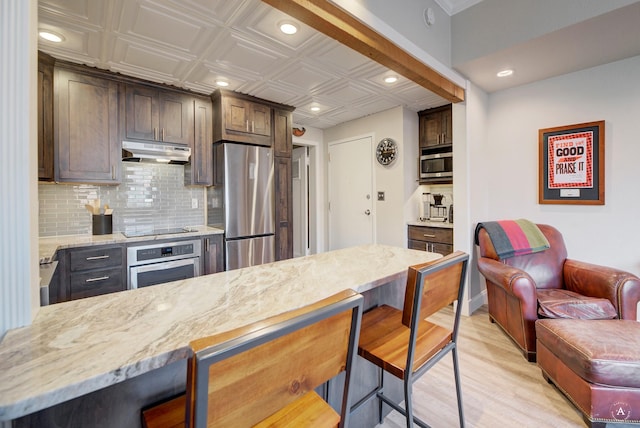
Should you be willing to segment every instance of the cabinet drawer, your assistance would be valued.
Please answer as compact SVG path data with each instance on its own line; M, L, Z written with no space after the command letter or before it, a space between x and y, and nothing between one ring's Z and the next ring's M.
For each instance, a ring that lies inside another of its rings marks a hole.
M121 267L123 264L123 248L119 246L115 247L101 247L103 246L84 250L70 251L70 271L73 272L92 269L99 269L111 267Z
M87 272L74 273L70 276L71 300L76 299L100 295L125 290L126 288L123 274L123 270L120 266L116 268L99 270Z
M449 228L444 228L421 226L409 226L408 231L408 236L409 240L424 241L435 242L447 244L453 244L453 230Z

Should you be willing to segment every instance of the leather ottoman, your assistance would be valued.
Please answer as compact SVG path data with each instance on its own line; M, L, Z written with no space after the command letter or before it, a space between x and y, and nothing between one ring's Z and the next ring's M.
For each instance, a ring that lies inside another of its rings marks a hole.
M582 413L587 424L592 427L603 427L607 424L618 423L640 423L640 322L623 320L539 319L536 323L537 347L537 362L546 380L555 384Z

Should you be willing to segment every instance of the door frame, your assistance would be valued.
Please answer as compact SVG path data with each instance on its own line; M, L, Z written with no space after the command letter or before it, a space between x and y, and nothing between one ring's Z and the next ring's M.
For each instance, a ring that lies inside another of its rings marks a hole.
M372 243L377 243L377 229L376 200L374 197L376 186L376 170L375 157L373 153L374 147L374 143L376 140L374 131L368 133L360 134L327 142L326 148L327 158L326 167L327 175L326 179L327 193L327 201L331 201L330 188L329 183L331 179L329 172L329 150L331 146L359 139L370 138L370 153L372 153L371 158L371 196L372 202L371 206L372 232ZM326 248L329 249L330 231L329 232L330 222L330 214L327 204L326 217L326 222L327 226L325 234L327 244Z
M324 199L326 178L324 165L325 163L325 150L322 149L322 141L301 138L293 136L293 145L309 147L309 164L310 168L309 173L309 222L308 227L310 233L308 247L310 254L317 254L326 251L326 242L325 238L326 228L326 216L322 214L326 212L326 197Z

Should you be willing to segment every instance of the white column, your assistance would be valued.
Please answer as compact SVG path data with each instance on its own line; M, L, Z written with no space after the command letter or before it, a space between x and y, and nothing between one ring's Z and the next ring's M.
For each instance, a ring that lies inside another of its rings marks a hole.
M1 0L0 5L0 102L0 318L0 338L7 330L29 324L39 307L38 251L37 154L37 31L37 0Z

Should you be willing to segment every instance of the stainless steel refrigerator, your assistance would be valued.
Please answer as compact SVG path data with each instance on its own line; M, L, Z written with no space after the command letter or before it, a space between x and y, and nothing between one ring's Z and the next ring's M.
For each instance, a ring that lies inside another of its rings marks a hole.
M228 270L257 265L274 261L275 250L274 233L275 229L274 210L274 165L271 147L252 146L232 143L222 143L214 147L215 166L223 170L215 172L222 175L222 210L225 235L225 265Z

